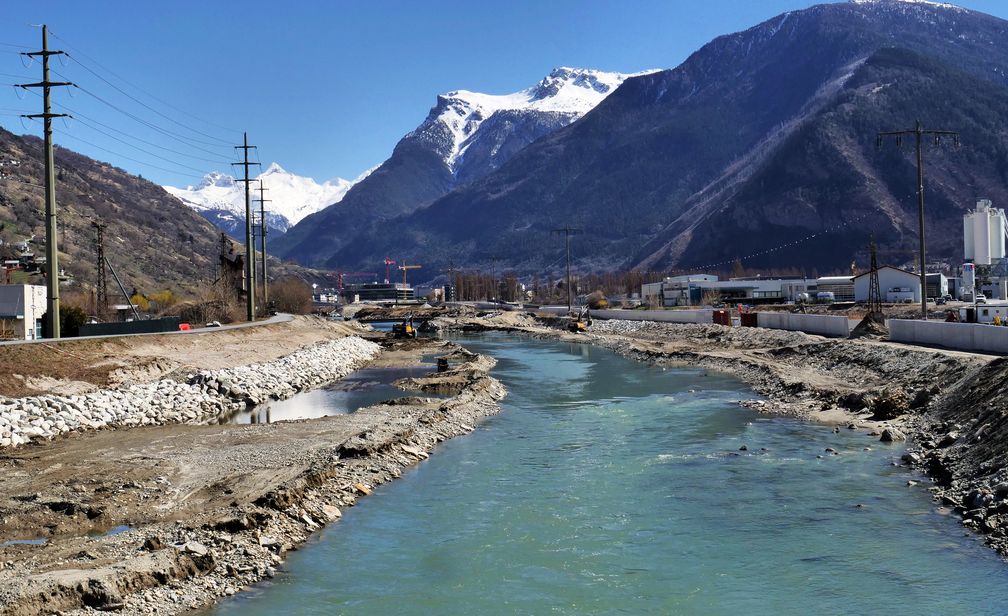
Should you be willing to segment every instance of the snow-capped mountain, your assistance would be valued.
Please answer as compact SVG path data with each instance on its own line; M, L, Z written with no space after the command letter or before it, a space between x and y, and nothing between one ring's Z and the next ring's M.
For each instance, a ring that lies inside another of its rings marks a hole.
M399 141L391 156L366 179L350 190L338 208L331 208L305 219L275 245L281 253L305 263L338 267L339 257L331 258L333 254L362 233L364 228L423 207L454 189L490 174L531 143L575 121L597 105L629 77L643 73L630 74L561 67L556 69L533 86L510 94L498 95L459 90L440 95L424 121Z
M350 188L367 174L351 181L339 178L319 184L311 178L290 173L274 162L255 179L261 180L266 191L264 198L270 200L267 205L267 225L272 229L283 232L307 216L341 200ZM223 230L239 238L244 238L245 195L244 186L229 175L216 171L206 175L199 185L182 188L163 186L165 190L202 215ZM252 184L252 199L259 199L257 182ZM258 204L253 202L254 209L258 211Z
M628 77L645 73L624 74L587 69L561 67L555 69L535 86L511 94L494 95L462 90L457 90L438 96L437 103L423 123L406 137L428 141L457 177L467 165L467 158L484 148L489 155L479 157L493 159L509 137L514 124L522 118L544 125L548 132L574 121L592 109Z

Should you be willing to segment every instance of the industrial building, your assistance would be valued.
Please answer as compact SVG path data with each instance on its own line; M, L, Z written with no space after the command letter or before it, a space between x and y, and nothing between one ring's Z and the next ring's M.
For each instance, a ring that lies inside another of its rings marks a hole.
M345 295L347 302L351 303L360 301L371 302L413 301L415 297L414 289L409 284L395 283L366 283L346 286Z
M716 275L704 274L692 274L666 278L659 282L643 284L641 290L641 297L647 303L666 307L710 304L716 302L756 304L763 303L784 303L797 301L805 294L813 294L817 291L818 279L788 279L753 277L740 277L722 281ZM848 294L853 300L853 287Z
M887 265L879 267L878 271L880 292L882 301L889 303L920 303L921 297L920 274ZM870 278L870 271L854 277L854 299L858 302L867 302L869 298Z
M7 340L32 340L42 338L43 317L47 309L47 291L44 285L0 285L0 339Z
M976 292L983 293L987 298L1008 299L1008 259L1006 259L1006 239L1008 239L1008 220L1003 209L993 208L990 200L982 199L977 201L976 210L964 215L964 254L963 281L960 297L967 301L973 301Z
M855 301L854 276L829 276L816 279L816 293L832 293L834 301L839 302L850 302Z
M943 297L950 294L950 279L941 273L929 273L925 275L927 287L926 292L926 297L931 298L936 298ZM954 287L954 281L952 286Z

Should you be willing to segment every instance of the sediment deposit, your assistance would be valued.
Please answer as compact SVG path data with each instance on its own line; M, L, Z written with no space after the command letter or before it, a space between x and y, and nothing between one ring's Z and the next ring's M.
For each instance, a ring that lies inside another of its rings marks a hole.
M45 395L11 399L0 399L0 447L19 446L35 440L48 440L70 432L105 428L178 423L212 423L233 413L268 400L285 398L305 389L341 378L376 356L380 349L379 345L358 337L347 337L304 348L274 361L217 370L206 370L187 375L181 380L165 379L68 396Z
M115 610L125 614L172 614L207 605L273 574L289 550L294 549L322 526L340 518L342 510L424 458L438 442L474 430L481 418L499 411L497 401L505 395L504 386L488 375L493 359L464 353L445 342L396 343L396 357L442 353L452 361L449 371L410 381L409 386L451 397L408 396L343 415L310 420L248 425L166 425L78 433L46 443L8 450L0 462L0 535L7 543L0 541L0 615L25 615ZM203 376L199 387L208 386L219 376ZM34 539L34 544L10 543L8 539Z

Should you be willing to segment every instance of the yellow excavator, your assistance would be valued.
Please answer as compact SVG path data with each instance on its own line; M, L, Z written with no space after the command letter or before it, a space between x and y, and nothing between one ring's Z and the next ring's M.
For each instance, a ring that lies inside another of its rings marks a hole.
M417 331L413 324L413 317L409 316L400 323L393 324L391 332L392 337L397 339L410 338L416 338L417 334Z
M568 325L569 330L574 333L586 333L587 329L592 323L589 311L587 305L581 309L576 317L572 317L572 319Z

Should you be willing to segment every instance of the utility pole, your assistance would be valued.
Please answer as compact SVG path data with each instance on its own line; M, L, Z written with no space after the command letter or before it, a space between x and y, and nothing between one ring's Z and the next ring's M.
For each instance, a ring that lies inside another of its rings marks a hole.
M231 164L243 166L244 172L244 179L236 180L245 184L245 194L246 216L245 220L246 236L245 274L247 287L246 291L247 321L255 321L255 259L253 238L250 188L249 167L260 163L249 162L249 150L257 147L248 145L247 132L245 132L242 146L235 146L235 149L243 149L243 161Z
M869 296L868 301L869 315L876 315L881 319L883 319L881 303L882 303L875 242L873 235L870 244L870 265Z
M262 198L267 190L263 186L262 180L259 180L259 199L256 200L260 205L260 233L262 260L262 300L264 308L268 308L267 269L266 237L267 233L267 226L265 216L265 208L264 203L273 201Z
M33 119L42 118L44 123L45 209L47 285L47 329L51 338L61 338L60 325L59 270L58 261L54 161L52 131L52 118L68 115L51 113L51 100L50 91L51 87L75 85L70 82L53 82L49 80L49 57L53 55L63 55L63 51L48 50L48 42L47 25L42 25L42 51L21 53L29 57L42 56L43 77L41 82L26 84L17 84L22 88L43 88L43 113L21 116Z
M923 129L919 120L917 120L914 129L898 131L889 131L879 132L877 136L877 147L881 148L884 138L888 136L895 137L897 147L901 146L903 136L912 134L915 138L917 173L917 185L919 228L920 289L921 311L923 319L927 320L926 275L924 205L924 177L923 168L922 137L926 135L934 138L935 145L939 145L943 136L952 136L955 147L959 145L959 136L957 132L944 130Z
M571 283L570 250L570 235L583 234L583 230L567 226L552 230L551 234L564 234L566 243L566 270L567 280L566 287L567 295L568 313L572 312Z
M91 225L96 229L96 238L95 242L96 256L96 315L99 319L103 319L108 309L107 286L107 282L105 272L106 267L103 243L103 232L106 225L92 220Z

